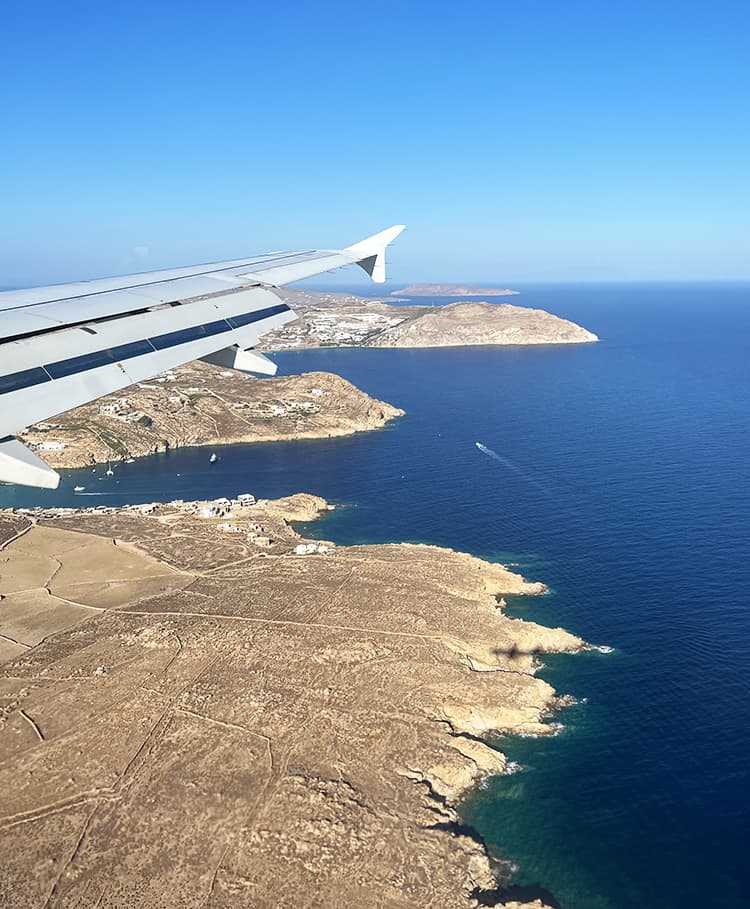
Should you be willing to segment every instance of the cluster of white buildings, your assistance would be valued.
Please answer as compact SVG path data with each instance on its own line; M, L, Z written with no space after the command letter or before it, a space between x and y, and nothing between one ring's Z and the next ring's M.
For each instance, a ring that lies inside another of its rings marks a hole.
M34 508L19 508L11 509L14 513L31 515L38 517L66 517L77 513L92 514L113 514L119 511L129 512L141 515L151 515L161 508L175 510L183 514L209 519L224 518L216 527L222 532L232 534L244 534L248 542L260 548L271 548L275 541L269 537L260 523L256 522L239 524L230 519L237 516L234 512L240 512L257 504L253 494L243 493L231 499L224 497L211 501L189 502L179 499L164 503L148 503L113 506L100 505L78 509L63 507L44 508L39 506ZM297 544L294 548L294 554L299 555L324 554L333 551L333 544L309 542Z
M376 312L348 313L326 310L309 310L303 319L286 327L278 333L276 347L285 348L304 346L306 339L314 338L322 346L359 346L373 333L383 331L402 322L404 318L389 316Z
M45 452L61 451L69 447L66 443L53 439L43 439L39 440L33 439L29 439L27 443L32 450ZM40 422L35 426L30 428L30 432L39 432L44 433L61 429L60 424L54 424L47 422Z
M154 380L155 381L161 384L177 381L178 376L173 371L167 371L156 376ZM145 383L138 383L138 387L144 389L153 389L157 387L156 385Z
M280 417L288 414L301 413L312 413L316 412L316 403L313 401L289 401L285 400L280 403L267 404L266 402L250 402L244 401L234 402L230 405L235 409L249 409L257 412L262 416ZM327 393L320 389L313 389L311 393L314 396L319 398Z
M294 553L297 555L322 554L332 551L332 547L326 544L310 542L312 543L302 543L295 546Z
M99 404L99 413L102 415L112 416L124 422L137 422L148 415L142 410L132 410L132 403L129 397L121 397L113 401L105 401Z
M370 312L360 313L350 313L342 316L335 312L321 312L310 316L307 321L307 328L308 334L314 335L322 345L357 345L363 343L374 331L382 331L400 323L403 319Z
M59 441L51 440L43 440L45 441L31 443L31 447L39 451L60 451L64 450L68 447L67 444Z
M311 413L315 411L316 407L315 403L311 401L303 401L299 402L293 401L284 401L283 404L270 404L270 416L283 416L288 413L301 412Z

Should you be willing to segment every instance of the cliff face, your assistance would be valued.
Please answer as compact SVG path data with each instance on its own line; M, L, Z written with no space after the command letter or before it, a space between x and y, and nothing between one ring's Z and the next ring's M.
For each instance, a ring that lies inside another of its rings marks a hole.
M373 398L339 376L321 372L269 379L252 378L244 374L196 362L60 415L49 422L30 428L20 436L54 467L75 467L128 457L135 457L181 446L331 437L381 428L404 411Z
M421 313L383 332L371 341L370 346L410 348L483 345L518 345L584 343L598 341L597 336L578 325L542 310L530 309L509 304L492 304L484 302L460 302Z

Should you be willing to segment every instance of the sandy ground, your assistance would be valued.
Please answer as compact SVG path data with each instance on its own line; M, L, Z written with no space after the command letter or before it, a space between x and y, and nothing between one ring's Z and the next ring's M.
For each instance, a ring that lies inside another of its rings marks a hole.
M410 545L342 547L324 554L296 555L300 540L286 519L311 516L325 506L320 499L302 496L243 509L231 518L240 533L221 531L220 522L162 506L149 516L123 512L26 519L0 512L0 761L0 905L11 907L370 907L463 907L493 900L496 884L482 843L459 825L455 806L465 789L484 774L504 772L505 757L482 740L493 729L548 733L542 719L558 700L548 684L532 675L538 653L579 649L583 642L563 631L507 618L498 606L501 594L543 592L508 570L450 550ZM257 523L274 543L261 549L248 530Z

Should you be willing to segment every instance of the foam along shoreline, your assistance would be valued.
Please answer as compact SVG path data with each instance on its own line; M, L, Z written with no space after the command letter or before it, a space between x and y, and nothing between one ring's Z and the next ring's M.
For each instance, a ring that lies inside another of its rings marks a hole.
M0 810L0 840L5 856L0 901L23 891L34 902L53 891L57 899L75 900L95 891L138 903L144 885L157 901L177 886L187 902L203 899L208 889L237 906L293 905L301 892L315 893L322 905L365 905L373 893L392 906L473 906L497 887L482 839L461 827L456 807L464 792L488 774L509 772L507 758L482 740L494 731L549 735L548 714L566 702L534 674L540 653L583 650L585 642L567 632L506 616L498 605L503 594L539 594L546 588L502 567L453 550L409 544L308 549L289 523L323 514L328 504L315 496L299 495L271 502L199 502L83 511L66 509L0 514L0 539L6 539L1 608L5 664L0 670L0 780L7 795Z

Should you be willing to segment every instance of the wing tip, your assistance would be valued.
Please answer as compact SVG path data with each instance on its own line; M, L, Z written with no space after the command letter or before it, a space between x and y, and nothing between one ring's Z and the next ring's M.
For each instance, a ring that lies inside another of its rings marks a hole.
M405 225L397 224L383 230L343 250L347 254L369 274L374 283L384 283L386 279L386 270L385 251L388 245L406 229Z

